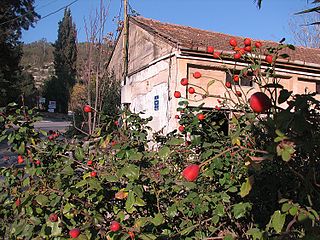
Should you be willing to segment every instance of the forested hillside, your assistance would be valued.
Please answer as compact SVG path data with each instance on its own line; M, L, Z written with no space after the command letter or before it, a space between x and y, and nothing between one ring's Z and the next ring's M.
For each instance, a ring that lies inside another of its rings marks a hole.
M25 70L32 74L34 78L36 87L41 91L43 84L50 76L54 74L53 53L54 48L52 43L46 41L46 39L41 39L41 40L27 44L23 44L23 54L22 58L21 63ZM78 69L81 69L81 67L87 59L88 52L86 48L88 47L88 43L78 43L77 46L78 55L77 62Z

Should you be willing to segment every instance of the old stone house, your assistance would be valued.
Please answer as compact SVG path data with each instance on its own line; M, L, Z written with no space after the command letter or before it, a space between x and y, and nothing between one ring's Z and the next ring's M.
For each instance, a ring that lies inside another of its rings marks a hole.
M153 120L150 124L154 131L170 132L178 126L177 120L175 118L179 100L173 96L175 91L181 91L182 97L190 100L190 105L196 106L203 102L200 92L200 88L195 87L197 93L189 94L185 87L180 84L181 78L188 78L190 82L206 89L208 82L213 78L220 80L209 86L210 93L221 97L227 91L222 83L230 80L230 75L228 70L239 71L248 65L243 61L237 61L229 57L214 58L212 54L207 52L207 46L213 46L217 52L222 52L227 55L234 53L229 44L229 38L234 37L238 43L243 43L244 38L215 32L207 31L179 25L164 23L142 17L130 17L129 23L128 62L128 73L125 81L123 81L123 32L119 37L107 69L122 83L121 98L122 103L128 104L131 111L145 113L145 117L152 116ZM286 52L290 58L277 59L276 70L281 84L286 88L294 93L315 92L319 93L316 97L320 99L320 50L302 47L296 47L294 51L287 48ZM244 90L254 90L247 93L249 97L257 86L243 77L239 83ZM216 99L209 98L204 101L204 107L213 108L217 105ZM260 51L264 51L265 46L275 46L276 43L269 41L260 41L263 45ZM195 71L200 71L204 77L196 79L192 76ZM267 62L262 61L265 67Z

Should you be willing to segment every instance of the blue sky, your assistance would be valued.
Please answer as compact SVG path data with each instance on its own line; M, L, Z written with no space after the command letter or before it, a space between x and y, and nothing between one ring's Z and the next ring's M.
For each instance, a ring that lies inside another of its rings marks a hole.
M294 13L312 5L307 5L307 0L264 0L261 11L256 6L253 0L129 0L130 6L144 17L151 18L166 22L184 25L219 32L258 39L278 41L283 37L287 38L287 42L293 43L292 35L289 29L289 20L294 17ZM63 15L63 10L39 21L35 27L23 32L22 41L28 43L45 38L50 42L54 42L57 37L58 22L62 19ZM100 4L100 0L79 0L71 6L72 15L78 31L78 38L80 42L85 41L84 18L88 19L94 12ZM72 0L36 0L36 9L39 14L44 16L74 1ZM106 6L110 4L109 15L106 32L114 31L116 25L112 20L115 16L119 15L122 0L103 0Z

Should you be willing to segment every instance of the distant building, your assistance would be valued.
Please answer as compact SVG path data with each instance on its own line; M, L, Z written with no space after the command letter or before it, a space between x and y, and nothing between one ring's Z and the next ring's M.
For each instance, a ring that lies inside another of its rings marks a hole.
M131 17L129 21L128 72L126 83L122 85L121 101L128 104L130 109L135 112L144 112L146 117L151 115L154 119L149 125L156 131L163 130L164 133L168 133L177 127L176 112L179 100L172 95L177 90L181 92L183 97L197 102L190 101L190 105L197 106L202 102L200 94L189 94L184 86L179 83L182 78L188 78L189 82L205 88L213 76L223 82L231 80L227 70L239 71L248 65L245 61L238 61L234 70L235 59L223 56L222 60L214 58L212 54L207 53L207 46L213 46L215 51L233 54L228 41L232 36L242 45L244 37L236 37L225 34L207 31L179 25L165 23L141 17ZM277 60L276 70L281 84L286 88L296 93L315 92L319 94L316 98L320 99L320 49L314 49L297 46L295 51L289 49L285 51L290 57ZM120 82L123 78L123 33L121 33L107 68ZM211 94L223 96L226 91L222 83L216 80L209 88ZM246 90L258 87L250 81L250 75L246 78L242 78L239 83ZM204 101L204 107L213 108L217 105L216 99L210 98ZM192 74L199 70L204 77L196 80ZM261 41L264 46L276 46L276 43L269 41ZM197 93L202 90L195 87ZM255 92L251 90L248 97ZM262 61L265 67L266 62Z

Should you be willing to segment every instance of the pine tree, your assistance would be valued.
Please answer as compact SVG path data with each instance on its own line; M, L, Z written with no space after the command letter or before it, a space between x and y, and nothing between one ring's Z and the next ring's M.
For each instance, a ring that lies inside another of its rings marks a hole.
M19 64L22 56L22 48L20 40L21 36L21 30L23 29L27 30L40 16L34 11L34 0L1 0L0 9L0 106L3 106L12 101L16 101L19 99L19 95L23 92L22 83L23 77L22 70Z
M65 9L63 20L59 22L58 38L54 44L53 43L54 49L54 59L55 77L50 80L52 83L48 83L47 86L47 96L56 99L47 99L50 100L57 100L57 108L58 112L67 113L68 111L68 104L70 97L70 93L76 81L76 75L77 71L76 66L77 54L76 39L77 35L76 28L75 24L73 23L70 9ZM53 91L55 92L54 95L56 96L52 96ZM48 91L52 91L50 94Z

